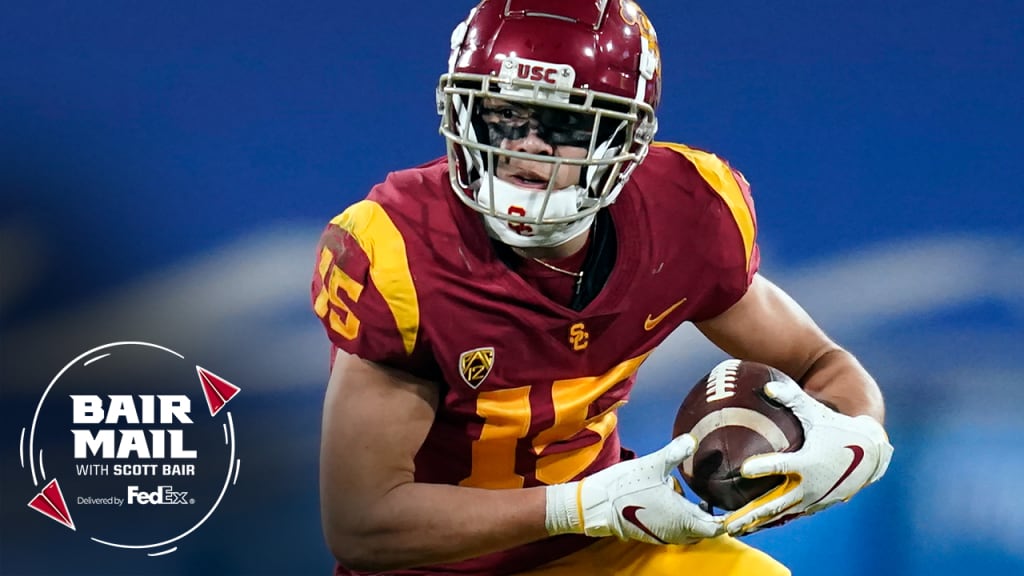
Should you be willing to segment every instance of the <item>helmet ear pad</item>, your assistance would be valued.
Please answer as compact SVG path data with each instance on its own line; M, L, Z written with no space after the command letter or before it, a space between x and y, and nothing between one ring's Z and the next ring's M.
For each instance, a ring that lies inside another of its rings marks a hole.
M626 140L626 131L623 121L606 117L596 118L596 126L598 149L604 149L606 154L610 151L615 154L623 150ZM596 168L602 172L598 180L591 183L590 179L595 168L591 166L584 166L580 173L579 186L589 189L588 194L592 197L596 197L596 191L602 190L607 184L607 179L612 171Z

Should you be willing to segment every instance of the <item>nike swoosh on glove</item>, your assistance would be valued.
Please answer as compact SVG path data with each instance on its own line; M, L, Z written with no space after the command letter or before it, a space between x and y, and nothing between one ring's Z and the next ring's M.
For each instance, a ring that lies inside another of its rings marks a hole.
M834 411L809 395L794 382L770 382L765 385L765 394L792 410L803 426L805 439L802 448L792 453L773 453L749 457L740 468L743 477L754 478L770 475L785 476L783 483L724 518L726 529L732 535L747 534L763 528L780 525L798 517L815 513L839 502L845 502L864 487L883 477L894 451L880 422L866 415L851 417Z
M579 533L597 537L614 535L620 538L660 544L685 544L721 534L724 530L720 517L713 516L677 492L672 471L695 450L696 442L692 435L685 434L676 438L662 449L646 456L618 463L576 482L547 486L547 509L546 526L550 534Z

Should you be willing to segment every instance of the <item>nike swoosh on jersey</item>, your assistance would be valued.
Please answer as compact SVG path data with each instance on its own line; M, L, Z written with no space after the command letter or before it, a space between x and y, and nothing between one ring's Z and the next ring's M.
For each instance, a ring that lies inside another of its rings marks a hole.
M848 445L844 447L848 449L853 453L853 458L847 469L843 473L826 493L810 505L808 507L812 506L822 501L834 491L859 465L863 459L865 453L863 448L858 445Z
M651 531L637 516L637 511L644 509L644 507L638 506L627 506L622 511L622 516L629 522L660 543L667 544L667 542L663 540Z
M685 297L673 304L657 316L652 318L649 313L645 320L644 325L644 331L651 331L672 312L687 301Z

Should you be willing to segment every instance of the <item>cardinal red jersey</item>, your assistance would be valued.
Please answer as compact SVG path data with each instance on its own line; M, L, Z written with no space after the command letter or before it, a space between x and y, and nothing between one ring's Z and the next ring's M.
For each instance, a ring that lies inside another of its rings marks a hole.
M334 347L436 382L442 394L435 421L415 460L417 481L497 489L511 489L573 481L622 459L615 411L627 400L638 368L658 344L683 322L713 318L744 295L759 264L754 211L746 180L715 155L677 144L656 143L609 210L617 242L616 262L601 291L579 312L546 298L500 260L481 222L481 216L461 203L451 189L445 160L391 174L364 199L334 218L324 232L312 287L313 304ZM573 552L594 541L584 536L564 535L455 564L396 572L403 574L505 574L530 568ZM339 566L338 574L352 573Z

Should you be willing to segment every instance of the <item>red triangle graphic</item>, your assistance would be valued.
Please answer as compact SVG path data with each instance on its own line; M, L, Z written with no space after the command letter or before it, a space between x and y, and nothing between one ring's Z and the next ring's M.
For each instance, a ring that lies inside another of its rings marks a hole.
M67 506L56 478L55 478L38 494L28 503L29 507L66 526L73 530L77 530L70 516Z
M197 365L196 369L203 388L204 393L210 412L211 416L215 416L223 407L230 400L240 391L240 388L207 370Z
M223 407L225 403L219 396L214 388L202 372L200 372L200 378L204 393L209 409L211 416L214 416Z

